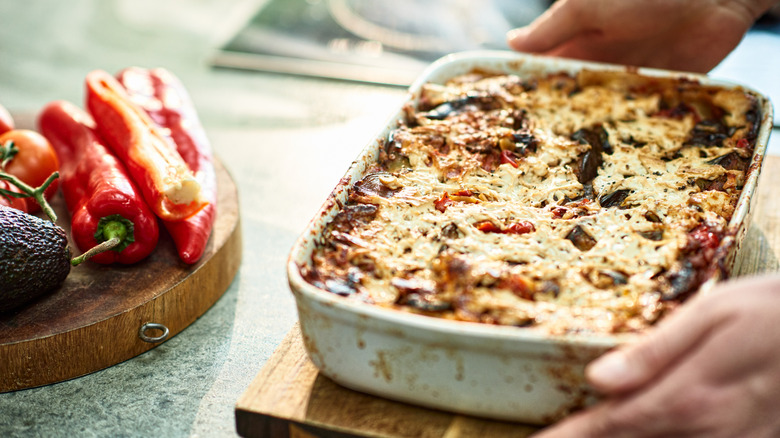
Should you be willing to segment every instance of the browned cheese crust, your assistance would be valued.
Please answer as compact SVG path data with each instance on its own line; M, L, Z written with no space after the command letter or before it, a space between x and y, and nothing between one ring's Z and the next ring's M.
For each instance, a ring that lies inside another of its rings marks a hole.
M751 160L760 119L758 98L744 90L705 86L695 81L644 77L635 73L583 71L576 75L556 74L532 78L476 72L454 78L445 84L426 84L416 108L406 107L405 116L380 149L379 161L349 191L349 198L325 230L312 255L311 265L300 267L305 278L314 285L351 299L399 310L456 320L525 327L554 334L632 332L642 330L692 293L713 273L722 250L716 249L725 236Z

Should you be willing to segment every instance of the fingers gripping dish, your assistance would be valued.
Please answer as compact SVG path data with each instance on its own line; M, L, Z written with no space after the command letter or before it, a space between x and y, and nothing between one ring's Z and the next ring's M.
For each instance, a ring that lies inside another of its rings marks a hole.
M347 309L379 308L370 315L402 314L392 318L402 326L421 315L440 318L438 327L478 332L480 338L513 339L505 351L491 353L497 358L518 346L549 344L564 349L585 346L590 338L610 339L644 330L706 283L727 276L749 212L749 195L755 186L772 110L765 98L744 88L714 83L707 78L500 54L481 61L465 56L437 66L412 91L413 97L379 141L364 154L365 161L348 175L354 181L334 194L335 206L317 222L317 228L293 250L296 270L290 274L310 355L339 380L365 390L368 386L329 366L318 335L306 328L311 312L307 290L327 291ZM502 408L496 385L490 390L451 401L422 401L428 405L470 413L537 422L549 421L575 405L562 409L562 400L575 398L571 386L548 404L539 394L507 393ZM371 391L409 400L426 398L407 389L383 388ZM486 356L480 356L481 373L506 373L506 356L485 369ZM533 355L558 363L567 355L534 351ZM565 387L552 375L547 391ZM580 357L577 369L566 375L579 374L587 359ZM508 409L525 396L531 403Z

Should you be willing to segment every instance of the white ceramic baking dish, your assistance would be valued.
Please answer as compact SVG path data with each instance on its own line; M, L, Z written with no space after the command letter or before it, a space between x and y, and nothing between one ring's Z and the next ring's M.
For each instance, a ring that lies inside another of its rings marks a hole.
M379 147L402 116L400 108L357 159L294 246L287 264L289 283L296 299L304 343L310 358L323 374L341 385L360 391L423 406L461 413L498 419L543 424L554 421L577 409L592 403L597 397L584 381L583 370L588 362L614 346L632 339L631 335L611 336L550 336L519 328L452 321L400 312L347 300L307 283L301 276L300 266L308 264L316 241L325 226L337 211L339 202L345 202L348 187L363 176L368 165L377 159ZM563 71L573 73L581 69L622 69L626 67L525 55L512 52L481 51L452 54L434 63L410 88L408 101L414 104L424 83L442 81L477 68L526 76ZM762 121L750 173L731 225L733 232L733 241L723 240L730 249L724 259L726 270L731 266L740 243L746 232L762 160L771 130L772 108L770 101L760 94ZM641 74L679 77L682 73L641 69ZM713 81L704 76L685 75L706 84L731 85ZM702 287L703 292L719 279L713 278Z

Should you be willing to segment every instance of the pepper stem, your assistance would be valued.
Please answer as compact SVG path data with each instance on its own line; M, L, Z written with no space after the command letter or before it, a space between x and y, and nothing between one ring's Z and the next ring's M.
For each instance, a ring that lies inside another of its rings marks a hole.
M116 214L100 218L97 225L94 237L99 244L91 248L79 256L75 257L71 260L71 265L76 266L95 255L110 250L121 252L134 241L134 227L132 221L125 218L120 215Z
M72 266L76 266L87 260L93 256L106 251L113 249L121 243L121 238L117 237L114 237L95 246L90 249L79 256L73 258L70 262Z

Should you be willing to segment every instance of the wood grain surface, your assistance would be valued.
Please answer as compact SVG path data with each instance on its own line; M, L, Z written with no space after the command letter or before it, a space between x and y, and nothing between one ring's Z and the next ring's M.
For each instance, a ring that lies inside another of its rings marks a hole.
M445 437L449 438L470 437L525 437L536 431L535 427L459 415L410 405L360 393L340 386L320 374L306 355L299 328L295 325L246 391L237 402L235 411L237 432L243 437L393 437Z
M441 438L492 437L527 437L539 428L533 426L495 421L431 410L360 393L340 386L320 374L306 354L297 325L291 331L237 402L235 407L236 427L239 434L245 437L293 437L298 438L321 437L367 437L380 438L418 437ZM780 265L780 197L775 192L780 185L780 157L767 157L764 163L751 223L735 262L732 276L742 276L777 271Z
M61 288L23 308L0 317L0 393L48 384L84 375L116 364L149 350L160 344L145 342L139 336L139 330L146 322L161 324L169 329L169 338L183 330L214 304L230 285L240 265L242 250L237 188L226 169L217 161L218 193L217 215L213 231L202 259L192 266L180 261L173 242L161 226L159 245L150 257L133 266L103 265L87 262L73 268ZM70 229L69 218L60 195L52 201L59 217L57 223L66 230ZM161 335L160 330L150 330L146 334L153 337ZM79 252L71 242L72 252Z

